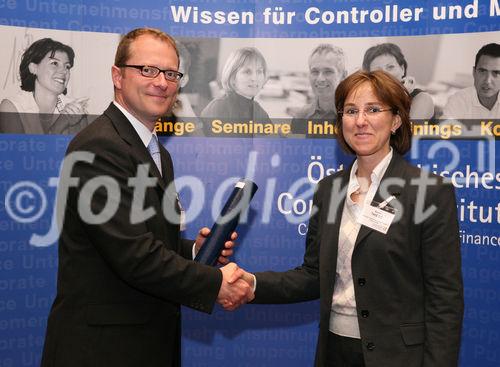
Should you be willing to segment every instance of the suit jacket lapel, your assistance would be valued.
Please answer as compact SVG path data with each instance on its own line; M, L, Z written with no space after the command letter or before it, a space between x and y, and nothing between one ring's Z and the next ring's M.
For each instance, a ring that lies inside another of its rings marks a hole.
M112 102L104 113L104 114L109 117L122 139L130 145L133 153L141 163L149 163L149 175L157 178L157 182L161 189L165 191L165 183L160 174L153 159L137 133L129 121L117 107ZM163 165L163 158L162 163Z
M380 190L382 185L382 181L393 178L403 178L405 171L405 161L398 153L394 152L390 163L383 177L375 195L373 200L377 202L381 202L388 198L386 197L382 197ZM355 249L359 244L364 239L374 230L362 224L356 240ZM397 191L399 192L401 189L400 187ZM392 194L394 192L388 191Z
M166 149L160 142L160 155L161 159L162 175L162 179L166 185L169 185L170 183L173 179L173 172L169 169L171 162L170 158L168 158L168 153Z

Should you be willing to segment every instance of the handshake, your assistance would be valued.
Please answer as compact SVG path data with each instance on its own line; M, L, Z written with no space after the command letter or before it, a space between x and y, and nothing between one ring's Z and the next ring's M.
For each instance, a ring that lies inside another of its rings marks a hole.
M247 272L234 263L229 263L229 257L233 255L233 250L237 236L237 232L233 232L230 237L230 240L226 241L218 259L218 263L224 265L220 268L223 277L217 298L217 302L222 305L225 310L231 311L236 309L240 306L254 299L255 278L253 274ZM197 253L210 233L209 228L203 227L199 232L195 242L196 252Z
M218 293L217 302L226 310L232 311L244 304L253 300L254 298L254 276L250 273L247 272L234 263L229 263L221 268L223 277L221 286Z

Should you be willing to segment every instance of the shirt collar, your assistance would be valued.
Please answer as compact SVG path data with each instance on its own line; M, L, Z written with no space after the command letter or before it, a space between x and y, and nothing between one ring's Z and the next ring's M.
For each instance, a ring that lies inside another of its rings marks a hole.
M310 105L309 117L324 118L322 117L329 116L336 116L336 110L334 105L331 106L333 107L327 110L321 108L319 104L319 99L316 95L314 102Z
M483 110L491 111L498 107L495 106L498 106L500 102L500 92L498 95L497 93L497 98L491 110L487 109L480 101L478 96L477 91L475 87L471 87L474 89L473 92L473 104L475 107L479 107L485 109Z
M314 103L315 112L326 114L324 113L332 113L336 114L336 110L334 105L332 103L332 107L331 108L326 110L321 108L319 104L319 97L316 96L315 105Z
M382 178L386 171L393 156L393 150L390 146L390 151L379 163L374 169L371 174L371 180L370 191L373 186L378 187ZM349 199L351 194L355 191L359 189L359 185L356 174L358 167L358 160L356 159L351 169L350 174L347 196Z
M141 122L116 101L113 101L114 105L122 112L129 121L134 129L136 131L146 148L149 144L153 135L156 135L156 131L151 131Z

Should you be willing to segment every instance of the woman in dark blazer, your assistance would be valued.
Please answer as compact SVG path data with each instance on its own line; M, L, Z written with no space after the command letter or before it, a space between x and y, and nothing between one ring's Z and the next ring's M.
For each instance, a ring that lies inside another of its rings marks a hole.
M349 169L327 177L319 183L314 198L314 208L309 224L304 261L300 267L284 272L264 272L256 274L256 303L290 303L320 298L320 327L315 366L418 367L457 367L463 312L463 292L458 224L453 186L438 177L409 164L402 157L411 147L411 126L409 121L410 97L403 85L383 71L354 73L341 82L336 91L336 107L340 115L338 123L338 140L345 150L357 156Z

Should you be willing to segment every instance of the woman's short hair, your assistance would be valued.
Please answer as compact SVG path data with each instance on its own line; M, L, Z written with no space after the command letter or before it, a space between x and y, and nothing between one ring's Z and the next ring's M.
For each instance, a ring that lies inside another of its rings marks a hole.
M411 98L408 92L404 86L387 72L380 70L374 71L358 71L350 75L339 84L335 92L335 103L339 116L337 123L337 139L339 143L345 151L354 154L355 153L345 140L343 133L342 113L345 102L349 95L363 84L366 83L370 84L375 94L380 101L392 109L392 113L400 116L401 122L401 126L396 130L395 134L390 136L390 144L393 149L400 154L405 154L411 147L411 142L412 132L409 114L411 103Z
M221 81L223 88L227 92L234 91L234 82L235 76L237 72L242 66L248 62L259 62L264 70L264 75L267 75L267 65L265 60L262 54L256 48L252 47L245 47L236 50L231 53L228 58L223 68L221 77Z
M407 76L406 75L408 65L406 60L400 48L396 44L390 43L383 43L371 47L366 51L363 59L362 68L367 71L370 71L370 66L374 59L382 55L388 54L393 56L396 60L399 65L403 68L404 73L403 77Z
M32 43L25 51L22 56L19 69L21 82L21 89L29 92L34 91L35 85L36 75L32 74L29 69L30 63L39 64L46 55L50 53L50 57L53 57L57 51L66 53L71 67L73 67L75 54L71 47L62 43L49 38L43 38Z

